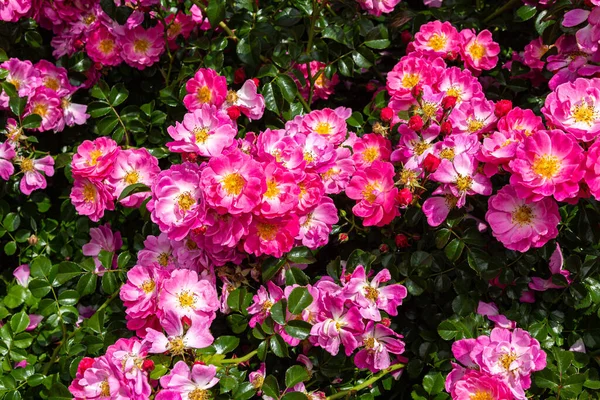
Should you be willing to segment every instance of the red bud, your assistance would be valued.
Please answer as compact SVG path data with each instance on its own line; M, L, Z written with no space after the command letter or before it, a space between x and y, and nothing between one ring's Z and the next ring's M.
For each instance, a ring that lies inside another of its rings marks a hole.
M406 30L405 30L401 32L401 39L402 43L407 44L412 40L413 36L410 31Z
M453 96L447 96L443 98L442 103L442 107L445 109L450 109L456 106L457 98Z
M347 233L340 233L338 237L339 241L343 243L344 242L348 241L349 237Z
M239 118L241 114L240 110L238 106L232 106L227 109L227 113L230 118L234 121L235 121Z
M253 81L258 88L260 85L260 80L257 78L252 78Z
M381 253L387 253L389 251L389 247L386 243L380 245L379 249Z
M400 248L405 248L410 246L408 242L408 239L406 235L402 234L397 234L395 238L395 242L397 247Z
M188 328L192 326L192 322L190 318L188 316L184 316L183 318L182 316L182 322L184 326L184 327Z
M92 366L95 360L92 358L88 357L84 357L80 362L78 366L77 373L83 375L83 374L86 370Z
M440 132L444 135L448 135L451 133L452 133L453 128L451 122L449 121L444 121L440 126Z
M391 108L387 107L386 107L381 110L381 117L382 121L386 122L390 122L392 120L394 113L394 112Z
M439 166L441 162L440 158L439 158L434 155L430 153L425 158L422 165L423 168L426 172L431 173L435 172Z
M234 71L234 83L236 84L240 84L244 82L246 78L246 76L245 71L243 67L241 67Z
M506 115L512 108L512 102L509 100L499 100L495 105L495 115L499 118L500 118Z
M418 132L419 131L423 128L423 121L420 115L414 115L409 119L408 124L409 128L413 130Z
M154 370L155 369L155 365L153 361L149 359L147 359L143 361L142 368L145 371L150 372Z

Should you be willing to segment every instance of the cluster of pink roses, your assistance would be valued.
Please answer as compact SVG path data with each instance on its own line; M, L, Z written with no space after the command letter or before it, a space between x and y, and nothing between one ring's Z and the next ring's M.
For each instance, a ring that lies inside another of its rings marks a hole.
M24 17L34 18L42 27L53 31L55 35L51 43L54 49L53 55L57 58L85 49L87 55L99 66L115 66L123 61L134 68L143 69L157 62L165 50L165 43L173 49L177 48L176 39L181 36L187 39L196 26L203 30L210 29L210 24L197 6L192 6L187 14L180 11L175 14L167 12L165 18L160 21L158 13L151 13L155 25L149 28L143 27L145 13L153 6L159 5L159 1L151 0L136 1L135 9L129 16L124 24L120 25L109 17L102 8L99 0L67 2L63 1L18 0L0 3L0 20L10 21L14 22Z
M314 286L308 285L307 288L314 301L300 313L301 319L312 325L309 340L313 346L321 347L333 355L337 355L342 344L346 356L350 356L355 350L359 349L353 360L358 368L367 368L374 372L385 369L396 362L397 356L405 351L401 336L389 328L389 320L386 316L396 316L398 308L407 294L406 288L399 284L382 285L392 279L387 269L381 270L373 278L368 277L363 266L358 266L352 273L347 275L340 286L328 277L321 278ZM249 325L253 327L264 322L269 315L274 304L283 299L288 299L296 285L288 286L283 290L270 281L266 287L259 288L248 311L252 316ZM290 346L300 345L300 340L289 335L281 324L275 323L275 329ZM287 311L286 322L298 318Z
M398 194L409 204L415 194L422 195L421 183L429 180L440 184L423 204L423 210L430 226L437 226L445 220L451 209L464 207L466 197L477 194L492 196L491 176L510 174L510 185L505 186L489 199L486 218L495 237L510 249L520 251L542 246L558 234L559 215L557 201L576 202L580 197L600 196L600 180L598 174L599 145L594 143L585 152L579 142L594 142L600 132L600 79L580 79L559 85L548 97L542 110L551 129L545 127L542 120L530 110L513 108L509 101L500 101L495 104L485 98L481 85L470 71L448 66L441 57L452 58L452 37L459 35L451 25L437 21L423 26L409 47L415 50L400 61L388 75L387 89L391 97L389 108L382 111L382 117L399 126L400 142L391 155L391 161L402 165L399 182L404 188ZM492 68L497 61L497 45L481 32L470 45L462 45L461 53L469 69L477 73L476 60L479 67ZM473 53L473 46L481 56L468 62L465 55ZM437 41L447 46L435 51ZM409 110L411 118L400 119Z
M391 13L394 9L402 0L356 0L362 9L367 11L370 14L376 16L380 16L383 14ZM436 8L442 5L443 0L423 0L423 3L427 6Z
M92 141L86 140L79 146L71 164L71 170L74 182L70 197L73 204L80 215L86 215L93 221L97 221L103 217L105 210L114 210L114 200L118 199L125 187L133 184L140 183L151 185L155 177L160 171L158 160L145 149L121 149L114 140L106 137L101 137ZM150 194L146 192L137 192L120 200L121 204L127 207L139 207Z
M546 368L546 354L541 348L539 342L526 331L519 329L496 327L491 331L490 335L483 335L475 339L464 339L454 342L451 350L459 363L453 363L453 368L446 380L446 389L452 396L453 400L492 399L523 400L527 398L524 391L531 386L531 373Z
M0 65L0 71L5 70L5 81L13 85L18 96L28 98L23 117L34 114L41 117L41 123L37 130L41 132L51 130L58 132L62 131L64 127L85 124L88 117L86 113L87 105L71 103L71 97L79 88L70 84L66 69L57 66L45 60L41 60L34 64L27 60L23 61L15 58L11 58ZM1 91L0 96L0 109L8 110L10 98L6 91ZM15 121L11 119L7 122L11 125L16 125Z
M33 155L29 156L25 156L25 150L20 147L18 141L8 140L0 144L0 178L7 182L15 172L13 162L18 164L23 175L21 179L19 187L22 193L27 195L31 194L34 190L46 188L47 184L45 176L53 176L54 172L54 159L49 155L39 158L34 158ZM16 124L7 126L7 130L15 129L20 130Z

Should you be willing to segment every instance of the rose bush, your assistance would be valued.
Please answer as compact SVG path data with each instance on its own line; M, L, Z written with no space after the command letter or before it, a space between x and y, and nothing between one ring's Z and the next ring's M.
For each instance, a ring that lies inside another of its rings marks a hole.
M0 398L185 400L258 398L284 400L346 398L500 400L597 398L600 387L600 249L600 161L600 0L511 0L504 2L461 0L279 0L275 1L133 0L11 0L0 2L0 122L4 136L0 145L0 293Z

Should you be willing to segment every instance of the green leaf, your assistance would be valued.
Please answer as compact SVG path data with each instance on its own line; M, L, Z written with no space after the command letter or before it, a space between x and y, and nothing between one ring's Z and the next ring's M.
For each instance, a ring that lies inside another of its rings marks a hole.
M117 259L117 267L120 269L122 269L126 267L129 262L129 261L131 258L131 254L128 252L124 252L120 254L119 255Z
M80 294L82 296L94 293L96 289L97 280L97 276L91 273L87 273L82 276L79 280L77 284L77 290Z
M220 336L214 341L213 346L215 349L217 354L226 354L236 349L239 344L240 340L238 337L230 336Z
M118 201L120 201L125 198L133 194L143 192L147 192L151 190L148 186L142 183L134 183L136 184L132 184L125 187L119 196Z
M264 380L263 384L261 388L262 391L264 395L269 396L273 398L278 398L280 394L280 391L278 382L276 378L272 375L268 375Z
M113 115L111 115L106 117L99 121L97 125L98 133L102 136L107 136L111 134L119 122L117 116Z
M263 85L261 93L264 97L265 101L265 105L267 109L279 115L280 113L278 97L282 96L279 89L270 82ZM277 92L274 91L277 90Z
M457 238L455 238L448 244L444 250L445 253L447 257L450 261L455 261L459 259L461 255L464 248L464 242Z
M423 387L429 395L434 395L441 392L444 388L445 380L441 373L437 372L435 373L431 373L427 375L423 378Z
M17 246L16 242L12 241L8 242L7 242L4 247L4 251L7 256L11 256L15 254L17 247Z
M8 57L6 53L3 49L0 49L0 62L3 62L8 60Z
M543 388L554 390L558 388L559 384L558 385L559 379L556 373L551 370L547 368L543 370L534 374L535 383L538 387Z
M22 128L27 129L35 129L39 127L41 123L42 119L40 115L34 114L30 114L23 119L22 124Z
M287 345L283 339L279 334L275 334L270 340L269 342L271 349L276 356L282 358L288 357L288 350Z
M289 312L295 315L299 314L310 305L313 301L313 297L308 291L306 287L295 287L292 291L288 297L288 308Z
M30 319L28 315L23 311L13 315L10 320L10 325L12 330L14 334L21 332L25 331L25 330L28 326L30 322Z
M296 267L290 267L285 273L285 277L286 285L290 286L295 284L303 286L307 285L311 282L309 278L303 271Z
M346 265L346 269L349 271L353 271L357 266L362 265L366 271L370 268L371 264L375 261L376 257L374 254L368 253L359 249L355 249L349 256Z
M537 12L537 7L535 6L530 6L524 5L517 9L516 13L518 17L519 17L521 21L526 21L534 17Z
M82 270L78 264L68 261L64 261L59 264L58 268L58 272L56 276L54 281L56 286L59 286L76 277L82 275Z
M9 106L11 110L15 115L20 116L23 114L25 107L27 103L28 99L27 97L10 97L9 104Z
M282 94L285 99L290 102L294 101L298 92L296 84L290 76L283 74L281 74L276 77L276 82L281 91Z
M207 16L212 27L216 28L219 24L225 17L225 0L213 0L208 2L208 6L206 12Z
M32 294L34 296L38 298L42 298L48 294L51 290L51 286L49 282L41 279L36 278L29 281L28 288Z
M297 339L304 340L310 335L310 331L312 327L310 323L300 320L290 320L285 327L285 331L291 336Z
M18 214L11 212L4 217L3 224L4 228L9 232L12 232L18 229L21 220Z
M114 293L118 288L118 284L117 280L116 275L115 273L107 272L102 276L102 289L103 289L105 293L110 294Z
M252 296L243 286L231 292L227 299L227 304L233 311L237 311L247 315L247 311L246 309L251 302Z
M454 339L457 335L458 331L454 324L450 321L448 320L444 320L446 321L443 321L439 324L437 329L439 336L443 339L447 341Z
M301 382L303 382L309 379L308 373L305 367L298 365L294 365L286 370L285 377L285 381L286 387L290 388Z
M26 297L26 289L19 285L16 285L9 288L7 295L3 299L4 304L9 308L15 308L21 305L24 301Z
M359 128L362 127L364 123L364 119L362 113L358 112L354 112L349 119L348 117L347 123L351 126Z
M48 258L44 256L38 256L31 262L30 266L30 270L31 276L40 278L49 276L52 268L52 264Z
M311 250L304 246L300 246L294 248L286 255L287 259L294 263L301 264L310 264L316 261Z
M388 48L391 42L387 39L376 39L378 40L373 40L365 41L364 44L368 47L375 49L383 49Z
M251 382L242 382L238 387L233 394L233 399L236 400L246 400L251 398L255 396L256 390Z
M275 322L281 325L285 325L286 319L286 301L287 300L283 299L275 303L271 308L271 316Z
M59 294L58 299L59 304L64 305L75 305L78 303L79 299L79 293L75 290L65 290Z
M285 258L277 259L273 257L269 257L263 262L262 267L262 279L263 283L265 283L272 279L279 271L285 263Z
M115 253L104 250L100 250L100 252L98 256L98 260L100 261L102 266L107 269L107 270L112 268L114 254Z
M93 118L98 118L106 115L112 112L112 108L106 102L102 101L92 101L88 106L86 112Z
M358 67L363 68L369 68L373 65L364 55L357 51L353 51L352 54L352 58L354 62Z
M567 370L573 361L574 359L574 354L569 351L558 349L554 349L554 353L556 360L559 374L565 374Z
M42 46L43 41L42 37L39 32L35 31L27 31L25 34L25 40L28 45L34 48L38 48Z
M486 271L488 269L490 257L485 251L473 248L468 251L467 258L469 266L475 271L479 273Z

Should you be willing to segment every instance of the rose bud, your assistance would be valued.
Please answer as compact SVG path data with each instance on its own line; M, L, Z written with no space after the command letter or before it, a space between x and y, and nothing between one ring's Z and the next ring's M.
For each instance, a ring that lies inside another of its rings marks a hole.
M88 357L84 357L80 362L77 369L77 373L83 375L86 370L90 368L93 364L95 360L92 358Z
M498 101L495 105L495 115L499 118L500 118L506 115L512 108L512 102L509 100L500 100L502 101Z
M238 106L232 106L227 109L227 113L230 118L234 121L235 121L239 118L241 114L240 110Z
M420 115L414 115L409 119L408 124L409 128L412 130L416 131L420 131L423 127L423 121Z
M389 247L386 243L380 245L379 249L381 253L387 253L389 251Z
M405 30L401 32L401 39L402 43L407 44L412 40L413 36L410 31L406 30Z
M393 110L389 107L386 107L381 110L381 117L382 121L386 122L390 122L392 119L394 114Z
M451 122L449 121L444 121L440 126L440 132L444 135L448 135L451 133L452 133L453 128Z
M426 172L431 173L435 172L439 166L441 162L440 158L439 158L434 155L430 153L425 158L422 165L423 168Z
M410 246L408 242L408 239L406 235L402 234L397 234L395 238L395 242L397 247L400 248L405 248Z
M457 100L458 99L454 96L445 96L442 101L442 107L446 110L455 107Z
M246 78L246 76L245 71L243 67L241 67L234 71L234 83L236 84L240 84L244 82Z
M154 370L155 369L155 365L153 361L149 359L147 359L143 361L142 368L145 371L150 372Z
M253 82L255 83L258 88L260 84L260 80L257 78L252 78Z
M412 202L413 198L412 192L408 188L404 188L400 190L399 190L396 196L396 200L399 206L401 207L405 207L409 205Z
M338 237L339 241L342 243L348 241L349 237L347 233L340 233Z

